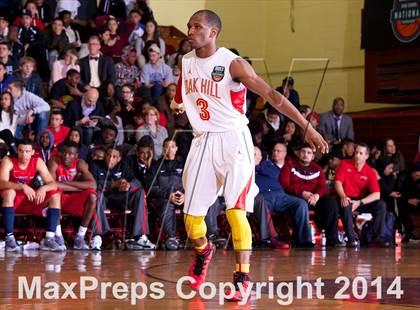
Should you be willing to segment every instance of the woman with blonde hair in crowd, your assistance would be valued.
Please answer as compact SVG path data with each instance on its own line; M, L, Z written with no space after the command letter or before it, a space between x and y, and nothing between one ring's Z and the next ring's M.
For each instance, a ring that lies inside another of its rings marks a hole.
M136 140L139 141L143 136L148 135L152 137L154 144L154 159L156 160L160 158L163 154L163 144L164 140L168 137L168 134L166 128L159 125L159 111L155 107L151 106L145 109L144 115L145 119L145 124L139 127L136 131Z

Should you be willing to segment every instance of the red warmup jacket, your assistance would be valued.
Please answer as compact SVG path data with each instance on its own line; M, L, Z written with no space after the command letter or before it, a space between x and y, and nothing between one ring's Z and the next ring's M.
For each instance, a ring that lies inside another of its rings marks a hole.
M326 185L326 180L324 172L320 166L313 162L312 161L310 165L306 167L301 164L299 160L293 159L294 160L286 161L284 166L281 170L279 177L279 182L284 188L287 193L293 195L301 197L303 191L307 191L313 193L313 194L317 193L321 197L327 194Z

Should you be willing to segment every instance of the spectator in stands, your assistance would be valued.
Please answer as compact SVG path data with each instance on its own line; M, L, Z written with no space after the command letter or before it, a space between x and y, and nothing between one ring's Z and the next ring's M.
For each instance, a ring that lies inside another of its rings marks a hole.
M316 112L310 112L307 116L306 118L311 124L313 128L318 129L318 127L320 123L320 115Z
M135 177L140 181L142 185L145 190L149 191L154 176L153 173L156 169L152 168L159 164L153 159L154 155L154 150L153 152L154 144L153 139L149 136L146 135L141 138L136 145L136 154L128 156L128 162L130 165L131 169L134 173Z
M374 238L371 246L389 247L390 243L384 240L386 205L384 201L380 199L380 190L375 170L366 164L366 161L369 156L369 148L367 144L362 143L357 145L354 158L353 160L342 160L336 172L335 187L338 197L337 201L340 205L340 212L346 234L348 239L347 246L354 247L358 246L357 240L353 225L353 217L352 212L357 211L363 213L371 213L373 217Z
M15 58L11 57L10 54L10 48L9 44L5 41L0 41L0 62L4 64L5 66L6 72L9 76L13 76L14 74L18 69L19 64L18 63Z
M88 43L89 55L80 59L81 79L85 85L89 85L96 88L100 87L101 83L110 82L115 85L116 78L115 75L115 69L114 64L112 58L104 56L100 52L100 41L99 37L95 36L90 36Z
M102 103L98 101L99 96L99 92L94 88L90 88L80 100L74 100L69 103L65 111L65 115L64 122L69 127L74 125L82 127L83 131L83 144L88 145L92 144L93 135L99 119L105 117L104 109Z
M157 160L162 157L163 153L163 142L168 136L167 129L159 125L159 114L158 110L154 107L148 107L144 113L145 117L145 124L139 127L136 131L136 139L138 142L142 136L148 135L152 137L154 144L154 159Z
M40 0L35 0L35 5L36 3L38 15L42 22L46 25L50 23L53 17L51 13L52 13L51 9L48 3L48 1Z
M66 78L67 74L68 71L72 69L78 72L80 72L80 67L78 63L78 55L76 51L72 49L66 51L63 55L63 59L56 60L52 65L51 76L50 81L50 85L52 85L58 81L64 78Z
M165 244L166 249L171 250L177 250L180 248L180 244L176 237L176 209L181 207L184 202L184 196L182 182L182 175L184 166L183 162L176 161L177 146L175 141L168 138L163 142L163 157L164 159L162 165L156 166L152 173L156 178L151 186L149 194L149 199L151 199L153 205L157 210L166 239Z
M59 55L63 55L68 49L69 41L65 31L64 26L63 20L57 17L53 21L50 27L48 27L44 34L45 39L47 43L46 47L48 51L48 60L50 68L52 69L53 64L59 57Z
M4 92L7 88L9 84L13 79L13 78L11 75L7 74L6 67L3 63L0 62L0 94Z
M144 33L145 26L142 22L141 23L143 14L140 10L136 9L132 9L129 13L129 18L128 27L130 34L128 38L128 43L129 41L130 45L135 46L137 40L141 39ZM139 50L137 51L140 53L143 51Z
M75 126L71 128L65 141L70 141L75 142L78 146L78 158L86 161L88 160L89 150L82 142L83 140L83 131L81 127L79 126ZM60 144L59 149L63 148Z
M347 138L342 140L341 147L342 158L345 159L351 159L354 157L355 149L355 144L353 140Z
M105 121L101 128L100 134L94 139L93 143L94 144L90 146L91 151L95 146L95 145L99 145L105 148L106 149L114 147L117 147L116 143L116 139L118 132L117 128L112 124ZM121 149L121 152L123 152L123 149Z
M46 163L47 163L49 159L55 156L57 152L57 150L54 146L54 137L52 133L47 129L46 129L38 135L36 139L36 144L34 148L35 151L34 156L40 158Z
M9 43L11 52L11 57L14 59L19 59L25 56L25 50L23 44L19 41L18 36L19 35L18 31L18 27L12 25L9 29L8 35L7 39Z
M154 19L153 13L149 5L150 0L136 0L136 8L142 12L143 12L142 18L142 22L145 23L149 21Z
M401 152L397 151L395 143L393 139L389 138L385 139L384 148L383 157L390 157L392 160L394 164L394 172L399 173L406 170L404 155Z
M125 126L131 125L128 129L133 129L134 122L133 121L135 110L140 108L141 98L135 95L134 90L134 86L129 84L124 84L121 89L121 112L120 114Z
M14 100L11 93L5 90L0 96L0 139L6 143L9 148L12 155L16 155L16 149L15 142L14 138L16 130L18 118L18 115L14 108ZM1 64L0 67L1 70Z
M306 105L301 105L299 108L299 110L302 115L305 119L308 119L308 116L313 112L310 106Z
M167 87L164 94L158 98L156 105L161 114L162 113L163 113L167 121L166 129L167 129L169 136L172 136L174 132L175 126L175 120L174 115L171 110L170 108L170 104L173 99L174 99L176 91L176 84L172 83Z
M300 101L298 92L294 89L294 79L290 76L288 76L283 79L282 84L281 86L276 88L276 90L283 94L298 110L300 106Z
M136 57L137 53L135 49L130 46L127 46L122 49L121 61L115 65L116 79L116 86L121 87L126 84L130 84L138 88L141 86L140 79L139 80L140 75L140 71L136 64Z
M65 109L67 107L68 103L74 100L80 100L85 94L86 90L82 85L80 81L80 73L74 69L70 69L66 74L66 78L61 79L53 84L49 96L50 100L50 104L55 108Z
M191 44L188 40L187 38L180 40L179 46L177 51L168 57L167 64L172 68L181 64L181 60L183 56L192 50Z
M50 174L44 162L34 156L33 141L26 139L22 139L19 143L17 148L18 158L12 158L6 157L2 159L0 166L0 187L2 199L2 216L6 239L5 249L9 252L17 252L21 250L17 243L13 233L14 227L14 214L22 212L42 216L42 209L47 206L47 220L46 237L41 243L41 250L57 251L64 251L65 247L59 245L64 241L62 237L57 242L55 236L56 229L60 214L60 193L57 189L56 183ZM34 180L40 181L35 176L39 174L41 182L37 182L39 187L35 189Z
M9 22L6 16L6 15L1 14L0 17L0 40L4 40L7 39L8 34L9 30Z
M30 26L37 28L38 30L42 32L45 30L45 26L43 22L40 18L38 12L37 7L34 1L27 1L24 7L24 12L30 14L31 18ZM16 18L13 23L14 26L19 26L21 23L22 19L25 19L24 15L21 15Z
M99 3L98 10L98 14L99 16L104 15L110 15L115 16L118 20L122 21L126 20L127 15L126 14L126 5L124 1L122 0L101 0Z
M121 161L121 151L116 148L109 148L106 153L105 161L94 161L91 166L90 169L97 183L97 188L100 196L99 199L104 199L104 202L107 207L123 210L132 210L134 215L134 221L131 233L135 240L133 245L133 249L155 249L155 245L146 236L149 232L147 216L147 211L145 203L144 191L142 190L140 182L135 178L130 168L126 163Z
M250 220L256 222L259 228L260 232L261 245L264 247L268 247L280 249L285 249L290 248L288 244L280 240L277 235L277 232L274 226L270 211L264 198L264 194L260 192L255 198L254 203L254 210L253 214L249 218ZM261 151L257 146L254 146L254 159L256 167L258 167L263 159Z
M325 167L324 166L324 171L326 178L327 193L330 195L334 195L336 194L335 189L335 177L337 168L339 167L340 161L342 158L341 152L337 150L332 150L326 157L327 163Z
M93 161L103 161L105 158L106 151L105 148L99 145L97 145L91 154L90 160L91 159Z
M326 179L322 168L313 162L315 153L311 146L305 143L300 148L298 159L293 159L286 162L285 166L281 169L280 178L280 183L284 188L285 192L291 195L304 199L311 209L315 210L315 220L318 227L326 231L327 244L333 246L342 245L338 238L338 226L337 228L339 210L337 205L334 200L335 198L327 195L326 183Z
M379 176L379 182L381 194L381 199L385 201L387 208L388 212L392 212L398 219L398 212L395 208L396 204L396 199L401 197L398 187L400 182L397 181L397 174L393 171L394 165L390 157L384 157L378 160L375 168Z
M333 100L332 111L326 112L321 115L320 126L319 128L320 132L328 142L334 144L338 144L344 139L349 139L354 140L354 135L353 122L350 116L344 113L344 98L338 97Z
M285 124L283 134L282 136L284 140L287 144L289 143L293 143L292 144L300 140L301 139L296 129L296 125L293 121L289 120L287 120Z
M150 61L142 67L141 77L141 81L150 97L157 98L163 94L165 88L172 82L172 71L170 67L163 62L162 57L161 51L157 45L153 44L148 50Z
M149 20L145 25L145 31L142 37L136 40L135 46L137 51L139 51L137 58L139 66L143 69L145 63L149 62L150 58L149 50L150 46L148 43L156 44L159 49L161 57L164 58L166 54L166 49L164 40L161 37L158 30L158 23L154 20Z
M37 96L32 93L25 90L21 81L12 81L8 87L8 91L12 94L14 101L14 107L18 114L18 124L16 129L16 133L15 137L18 139L22 139L22 130L26 127L30 127L31 130L35 130L35 133L38 134L46 128L48 124L48 114L50 110L50 105L41 98Z
M124 144L124 128L122 120L117 114L121 111L121 106L119 102L117 101L113 101L112 103L108 104L105 108L105 112L107 113L106 118L110 120L111 124L117 129L116 144L118 146Z
M22 81L24 86L26 90L36 95L41 97L45 97L41 78L37 72L35 72L36 66L36 62L34 58L28 56L22 57L19 62L19 66L20 70L15 74L15 79Z
M22 17L18 31L18 39L23 46L25 51L25 55L33 57L35 59L39 69L39 73L42 79L45 81L49 80L49 69L46 55L45 50L45 44L43 40L42 33L37 27L31 26L32 20L32 14L27 10L22 11Z
M70 128L64 125L63 126L64 120L64 115L62 110L56 109L51 111L49 125L47 129L53 134L54 148L58 147L59 144L63 143L67 136L70 131Z
M379 145L374 142L370 143L368 143L368 144L370 148L370 155L367 161L367 162L371 167L376 169L376 164L379 159L381 156L382 152L379 146Z
M411 217L411 213L418 213L420 210L420 162L416 162L414 165L410 175L407 176L404 181L401 188L401 194L402 196L399 202L399 217L404 228L404 241L407 242L411 240L416 241L420 239L416 233L415 228L413 221Z
M287 149L285 144L277 143L274 147L271 159L263 161L258 165L256 167L256 175L255 177L256 183L267 205L271 212L285 212L291 215L294 220L294 240L297 247L313 247L314 245L311 240L311 236L309 224L309 212L307 204L303 199L286 194L282 186L278 180L281 170L285 163Z
M69 49L80 49L81 45L81 39L78 31L72 27L72 19L71 14L68 10L64 10L59 13L58 17L63 20L64 28L64 30L68 39L68 45Z

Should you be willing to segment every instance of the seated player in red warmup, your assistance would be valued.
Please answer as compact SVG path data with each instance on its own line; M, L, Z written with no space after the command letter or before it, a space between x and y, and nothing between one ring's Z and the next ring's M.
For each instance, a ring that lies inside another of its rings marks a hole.
M57 181L57 187L63 191L61 198L62 213L82 217L82 221L75 239L73 248L77 250L88 250L89 247L85 241L85 235L92 217L95 221L94 230L95 237L93 239L94 249L99 250L102 242L100 234L102 233L101 225L98 223L96 211L97 198L96 189L96 181L88 169L87 163L83 160L78 158L78 146L75 142L69 141L64 142L62 150L59 155L51 159L48 163L48 168L53 178Z
M6 251L16 252L21 250L17 243L13 233L15 212L42 216L42 211L47 205L47 223L46 236L41 245L41 250L58 251L64 251L66 248L59 244L64 240L56 240L55 235L56 227L59 220L60 212L60 193L53 178L50 174L45 164L41 159L34 157L34 146L32 140L24 139L18 143L17 152L17 158L12 158L6 157L1 161L0 170L0 189L3 202L2 207L3 222L6 235ZM40 187L35 189L35 183Z

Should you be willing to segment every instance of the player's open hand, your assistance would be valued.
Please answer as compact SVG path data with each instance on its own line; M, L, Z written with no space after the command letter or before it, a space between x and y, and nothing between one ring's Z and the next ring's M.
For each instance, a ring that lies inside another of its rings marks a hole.
M324 139L319 132L318 132L311 126L309 126L306 133L305 140L310 144L312 148L316 148L318 149L324 154L329 152L329 148L328 144Z
M46 191L44 187L42 185L35 193L35 202L37 205L41 204L44 200L46 196Z
M24 193L28 199L31 202L35 200L36 194L34 190L29 186L25 184L23 184L22 189Z

